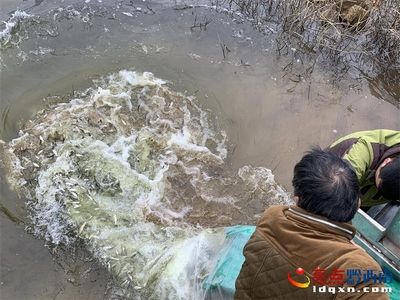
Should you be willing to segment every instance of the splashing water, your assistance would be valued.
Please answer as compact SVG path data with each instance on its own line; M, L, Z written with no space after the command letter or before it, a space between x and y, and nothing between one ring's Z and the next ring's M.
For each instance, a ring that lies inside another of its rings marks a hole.
M96 87L88 89L77 98L42 111L25 125L19 137L2 147L1 156L11 186L27 199L35 234L54 244L72 245L76 240L83 240L88 249L114 276L127 295L139 299L204 299L202 282L215 265L218 255L226 240L223 226L241 223L254 223L257 212L274 203L289 203L287 195L274 181L272 172L266 168L245 166L236 173L228 170L224 163L227 153L226 136L206 112L197 105L194 98L172 91L164 81L147 72L140 74L133 71L122 70L95 83Z
M32 18L32 15L29 14L24 11L16 10L9 18L7 21L3 21L3 28L0 32L0 48L4 48L13 42L16 46L22 39L22 38L18 33L19 26L22 24L23 20L27 20Z

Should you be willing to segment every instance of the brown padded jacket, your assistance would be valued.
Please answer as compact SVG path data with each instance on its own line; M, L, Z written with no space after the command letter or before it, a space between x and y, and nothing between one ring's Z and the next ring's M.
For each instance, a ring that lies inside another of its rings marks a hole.
M332 222L327 219L307 212L295 206L278 206L268 207L257 224L256 230L244 248L245 260L236 283L235 300L266 299L298 300L307 299L341 299L388 300L388 295L383 292L371 292L373 287L382 288L384 284L371 281L357 283L355 279L353 284L346 283L339 287L347 289L340 291L337 287L335 294L327 292L317 292L313 290L323 286L315 282L313 278L313 271L318 267L326 272L327 276L335 269L344 270L343 274L347 274L347 270L361 270L361 275L369 271L379 275L381 267L361 248L351 242L356 230L351 224ZM311 281L310 287L305 288L294 287L288 280L288 272L297 282L305 281L306 275ZM303 276L296 275L295 270L300 267L306 272ZM346 288L350 286L354 288L355 292Z

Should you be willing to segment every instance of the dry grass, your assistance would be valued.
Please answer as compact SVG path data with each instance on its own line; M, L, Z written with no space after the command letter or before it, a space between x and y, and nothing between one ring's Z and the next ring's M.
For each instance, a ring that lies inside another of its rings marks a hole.
M400 0L355 0L351 2L344 0L224 0L213 4L228 5L231 9L240 11L247 17L251 18L259 29L264 30L272 25L277 31L277 49L280 54L290 54L295 47L297 59L310 63L308 72L311 72L316 62L327 64L336 75L349 74L367 75L373 77L390 69L400 69ZM359 5L354 5L355 1Z

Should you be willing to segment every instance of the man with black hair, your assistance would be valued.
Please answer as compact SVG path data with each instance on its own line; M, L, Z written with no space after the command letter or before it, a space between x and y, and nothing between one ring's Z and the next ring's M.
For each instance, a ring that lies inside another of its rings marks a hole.
M350 163L357 175L361 190L361 194L362 206L366 207L383 203L393 200L400 200L400 131L381 129L376 130L356 132L343 137L335 142L329 147L329 151L341 157Z
M291 206L276 205L269 208L262 215L253 234L244 249L245 261L236 282L235 300L266 299L280 299L284 300L303 299L336 299L387 300L389 296L382 290L384 282L377 280L370 280L362 274L372 274L383 277L381 267L362 249L351 242L356 230L349 222L354 216L359 206L359 187L357 177L350 165L336 155L315 147L305 155L295 167L293 180L295 205Z

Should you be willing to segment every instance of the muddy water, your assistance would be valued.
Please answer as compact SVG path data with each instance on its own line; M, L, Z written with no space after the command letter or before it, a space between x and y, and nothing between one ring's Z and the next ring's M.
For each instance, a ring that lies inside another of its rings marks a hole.
M381 99L385 94L385 84L376 85L359 82L353 90L334 86L324 72L315 72L310 82L282 70L287 63L284 58L277 58L273 50L273 36L265 36L256 32L237 15L230 15L205 8L163 7L159 4L137 1L121 1L118 5L108 1L93 1L58 1L50 3L46 1L2 2L2 20L8 20L7 14L18 7L26 9L33 19L31 23L24 23L15 30L12 42L3 47L1 80L0 125L1 139L8 141L17 136L22 124L50 103L66 101L74 97L75 93L90 86L93 79L123 69L152 72L158 77L167 80L174 90L194 95L202 107L217 116L229 139L228 166L236 169L244 165L260 165L272 169L278 182L290 191L291 169L303 151L313 144L326 145L342 135L352 131L376 128L400 129L399 110L392 104ZM107 298L107 273L98 266L80 261L65 263L59 257L55 259L39 240L24 232L25 212L23 200L19 200L8 188L5 179L1 176L1 240L0 297L6 299L96 299ZM399 89L390 84L392 91ZM397 94L388 91L392 98Z

